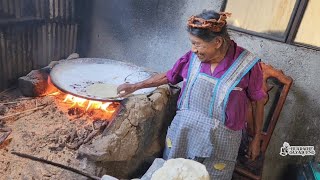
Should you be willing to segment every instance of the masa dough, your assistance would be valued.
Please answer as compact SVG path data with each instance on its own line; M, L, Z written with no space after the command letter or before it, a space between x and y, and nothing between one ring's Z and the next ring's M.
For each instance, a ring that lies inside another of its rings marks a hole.
M86 92L90 95L103 98L114 97L118 96L117 95L117 86L113 84L102 84L98 83L100 84L95 84L91 85L86 88Z
M210 180L210 177L206 168L204 165L198 162L192 160L180 158L176 158L178 159L170 159L165 162L164 165L153 174L151 180L202 180Z

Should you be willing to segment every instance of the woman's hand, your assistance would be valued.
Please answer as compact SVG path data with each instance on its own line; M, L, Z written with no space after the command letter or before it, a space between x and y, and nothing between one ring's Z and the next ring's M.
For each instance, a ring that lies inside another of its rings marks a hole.
M119 85L117 89L117 94L118 92L119 97L123 97L136 91L137 89L138 91L138 89L135 84L125 83L120 85Z
M166 73L160 73L162 74L157 74L141 82L135 83L136 84L125 83L119 86L118 85L117 92L119 97L123 97L136 91L143 88L156 87L168 83L168 80L166 76Z
M261 142L260 137L256 135L250 143L249 146L249 150L247 155L247 159L248 158L252 160L255 160L260 154L260 148Z

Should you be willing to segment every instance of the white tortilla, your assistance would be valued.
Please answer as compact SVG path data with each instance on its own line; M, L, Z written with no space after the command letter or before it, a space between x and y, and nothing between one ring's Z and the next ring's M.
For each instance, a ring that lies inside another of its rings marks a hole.
M202 180L210 180L210 177L206 168L204 165L198 162L192 160L180 158L176 158L178 159L170 159L165 162L163 166L154 173L153 174L151 180Z
M100 84L94 84L87 87L86 90L87 94L90 94L88 95L104 98L117 97L117 85L111 84L104 84L106 83Z

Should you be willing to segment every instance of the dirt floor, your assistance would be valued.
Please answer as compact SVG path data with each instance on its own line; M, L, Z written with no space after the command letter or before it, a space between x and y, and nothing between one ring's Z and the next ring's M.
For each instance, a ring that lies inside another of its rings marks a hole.
M71 105L62 102L64 97L63 95L53 96L48 96L36 98L26 98L21 96L17 90L12 90L0 95L0 125L5 128L11 128L12 132L0 146L0 179L6 180L8 179L12 180L19 179L27 180L32 179L87 179L87 178L65 170L41 163L22 158L10 153L13 151L20 152L63 164L80 170L84 170L93 175L100 174L99 168L89 167L85 159L77 159L77 153L76 149L83 143L89 143L94 136L100 133L105 126L101 121L94 121L85 115L68 115L71 113L68 109ZM7 118L1 119L6 116L35 108L40 108L36 110L27 112Z

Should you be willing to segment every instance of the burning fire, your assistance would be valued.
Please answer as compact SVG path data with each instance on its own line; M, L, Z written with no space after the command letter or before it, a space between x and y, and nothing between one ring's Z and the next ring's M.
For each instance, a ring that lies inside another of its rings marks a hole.
M60 94L60 91L56 91L58 92L54 92L47 95L49 96L55 96Z
M114 102L105 102L90 100L71 95L72 94L66 94L63 101L64 103L69 104L68 113L71 116L81 116L85 114L89 115L92 119L93 119L108 120L106 121L112 120L119 109L121 108L120 103ZM65 94L59 91L48 94L50 96L64 96Z
M64 102L68 103L72 103L71 107L80 107L85 108L86 106L86 110L84 111L87 111L91 109L99 109L109 114L110 114L114 113L116 109L114 108L108 108L110 104L113 104L110 102L104 102L89 100L82 98L77 97L69 94L67 94L67 95L63 101Z
M68 108L68 114L74 116L74 115L81 116L85 114L89 115L92 119L108 120L106 121L108 121L113 119L116 114L120 109L121 108L120 103L112 102L105 102L89 100L84 98L80 98L76 96L70 95L72 94L67 94L63 101L65 103L71 104L70 108ZM55 88L55 87L52 83L50 77L48 79L48 84L52 86L53 88L49 91L53 93L47 94L49 96L57 96L61 97L61 95L65 95L65 94Z

